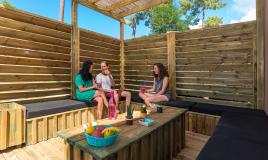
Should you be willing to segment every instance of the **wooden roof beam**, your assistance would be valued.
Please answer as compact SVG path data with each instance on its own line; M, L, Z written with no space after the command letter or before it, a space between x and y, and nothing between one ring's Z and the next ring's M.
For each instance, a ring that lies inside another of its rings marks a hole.
M126 1L119 0L118 2L114 3L111 5L106 7L105 10L110 11L117 9L123 8L124 7L128 5L138 1L139 0L124 0Z
M87 0L79 0L79 2L80 4L92 9L105 15L114 19L118 21L121 21L121 18L118 18L114 16L111 12L107 11L105 11L99 8L94 4L91 3Z
M135 7L132 9L125 12L123 12L117 15L114 16L117 17L117 19L122 19L124 17L140 11L146 10L162 3L168 2L170 0L152 0L146 3L146 4L141 6Z

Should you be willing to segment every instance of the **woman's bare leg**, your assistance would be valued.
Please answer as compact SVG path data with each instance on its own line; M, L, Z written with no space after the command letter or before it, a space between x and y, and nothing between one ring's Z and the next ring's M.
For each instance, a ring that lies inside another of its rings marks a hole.
M114 97L116 105L116 109L118 110L119 102L119 96L117 92L115 90L114 95Z
M130 106L131 100L131 93L127 91L123 91L121 94L122 97L126 97L126 107L129 106Z
M103 104L103 99L99 96L98 96L95 98L93 99L97 101L97 103L98 117L98 119L102 119Z
M151 107L153 107L152 103L156 103L164 101L167 101L167 97L164 95L155 95L151 97L147 97L145 100L145 103Z
M96 91L95 96L94 94L94 98L99 96L102 97L104 105L108 108L108 102L105 95L103 91L98 91L100 90Z

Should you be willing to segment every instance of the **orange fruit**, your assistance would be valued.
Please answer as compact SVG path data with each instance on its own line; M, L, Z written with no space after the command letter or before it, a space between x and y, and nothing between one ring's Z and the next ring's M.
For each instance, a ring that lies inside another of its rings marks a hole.
M92 135L95 130L95 128L91 125L89 125L86 130L86 133L91 135L91 133Z

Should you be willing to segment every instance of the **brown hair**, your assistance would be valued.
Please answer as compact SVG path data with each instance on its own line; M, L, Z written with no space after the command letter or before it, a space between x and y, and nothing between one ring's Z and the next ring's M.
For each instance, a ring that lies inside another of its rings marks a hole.
M160 77L158 78L163 79L165 77L169 77L168 72L165 66L161 63L155 63L154 66L158 66L157 67L159 71L159 75L154 73L153 71L153 74L155 78L156 78Z
M109 65L107 61L106 61L104 61L100 62L106 64L107 68Z

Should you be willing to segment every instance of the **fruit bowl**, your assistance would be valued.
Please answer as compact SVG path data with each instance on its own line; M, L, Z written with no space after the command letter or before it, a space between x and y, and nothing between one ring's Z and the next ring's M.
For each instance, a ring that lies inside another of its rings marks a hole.
M116 140L120 133L121 132L115 132L113 135L105 137L96 137L85 132L84 135L88 144L95 147L106 147L112 145ZM103 127L107 128L109 127L111 127L107 125ZM98 126L94 126L95 130Z

